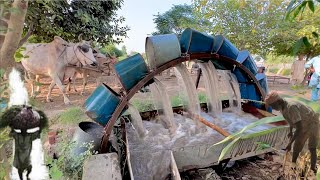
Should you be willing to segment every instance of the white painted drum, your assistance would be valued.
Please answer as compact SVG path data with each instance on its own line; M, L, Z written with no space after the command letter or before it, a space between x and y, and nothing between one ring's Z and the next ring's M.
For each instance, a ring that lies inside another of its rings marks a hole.
M175 59L181 56L181 50L179 41L176 35L174 34L166 34L164 35L159 35L148 37L146 39L145 49L147 58L147 63L150 69L155 69L160 66L171 60Z

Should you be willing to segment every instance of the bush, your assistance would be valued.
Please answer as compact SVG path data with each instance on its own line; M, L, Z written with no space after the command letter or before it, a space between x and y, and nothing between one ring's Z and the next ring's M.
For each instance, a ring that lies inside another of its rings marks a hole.
M152 101L150 100L145 100L135 99L132 101L132 105L140 112L145 112L155 110L155 108Z
M289 76L291 73L291 69L284 69L283 71L282 69L281 75L285 76Z
M276 74L279 70L279 68L270 68L268 71L268 72Z
M50 157L46 157L46 163L49 167L49 171L50 179L56 180L65 179L76 180L81 179L84 161L92 155L92 154L90 150L94 146L90 143L86 143L81 146L81 147L85 147L88 149L87 150L79 155L76 156L72 154L73 149L78 145L75 142L71 141L64 137L61 138L65 139L57 145L57 148L59 152L59 157L58 159L54 159Z

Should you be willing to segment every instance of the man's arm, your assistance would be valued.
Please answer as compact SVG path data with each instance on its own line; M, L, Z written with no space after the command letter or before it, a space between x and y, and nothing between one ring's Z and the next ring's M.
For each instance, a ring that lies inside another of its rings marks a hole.
M296 130L293 134L292 138L291 138L289 143L286 148L287 151L290 151L292 146L292 144L296 139L297 137L302 135L303 130L302 121L299 121L295 123L295 128ZM290 130L291 132L291 128L290 126Z
M292 143L296 140L296 139L303 131L302 121L300 113L307 113L305 112L301 112L301 108L299 108L299 105L291 105L289 111L285 112L287 113L286 116L290 118L291 119L289 119L292 125L290 125L290 131L288 135L289 136L291 132L291 136L292 135L292 131L293 127L295 128L295 132L294 132L292 137L290 139L290 141L288 145L287 146L286 150L291 150Z

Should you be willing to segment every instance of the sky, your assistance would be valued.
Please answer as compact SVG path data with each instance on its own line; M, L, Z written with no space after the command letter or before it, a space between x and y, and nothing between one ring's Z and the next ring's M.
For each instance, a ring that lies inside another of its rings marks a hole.
M124 4L123 4L121 9L117 12L119 16L123 16L126 20L124 24L128 25L130 29L127 33L128 38L124 38L124 43L119 44L118 47L125 45L129 54L132 51L143 53L145 50L145 40L147 36L151 36L152 32L156 31L155 26L153 22L154 15L159 13L163 13L168 10L174 5L183 4L191 4L191 0L124 0Z

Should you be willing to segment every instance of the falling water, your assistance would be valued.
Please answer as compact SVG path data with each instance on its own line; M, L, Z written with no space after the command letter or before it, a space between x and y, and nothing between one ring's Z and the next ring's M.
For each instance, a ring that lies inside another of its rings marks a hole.
M28 97L28 93L25 87L24 88L24 83L21 79L20 74L21 73L14 68L13 68L10 74L9 75L9 79L10 97L8 106L10 107L13 105L24 105L28 104L29 99Z
M188 110L193 113L198 114L200 113L200 105L196 89L195 84L192 80L187 69L186 68L183 64L178 64L180 65L175 66L175 74L178 80L178 83L183 85L184 92L188 93L187 94L188 104Z
M188 101L188 107L187 105L188 111L192 114L200 114L200 105L196 89L195 84L192 80L188 71L184 65L182 64L178 64L180 65L175 66L175 74L178 80L178 83L183 86L183 90L182 91L187 93L187 97L186 98ZM200 130L201 127L205 127L200 122L196 120L196 125L197 123L198 127L196 130L196 132Z
M220 91L219 86L216 86L219 84L217 72L214 66L210 60L208 63L200 63L200 66L202 70L203 74L203 78L205 85L208 102L207 101L208 107L208 111L214 114L220 114L222 111L222 104L220 98Z
M174 134L176 129L176 126L174 122L173 121L173 117L174 117L172 109L170 102L169 96L168 96L166 88L163 83L161 83L158 79L154 78L155 83L151 84L150 86L151 92L153 95L155 103L155 105L159 113L159 115L161 115L163 116L159 118L165 123L166 126L169 130L171 134Z
M234 105L233 103L234 110L240 112L241 110L241 96L239 84L235 75L229 72L230 73L228 73L231 79L230 83L234 92L235 98Z
M24 87L24 83L21 79L20 74L17 70L13 68L13 69L9 75L9 76L10 97L8 106L10 107L14 105L27 105L29 100L28 98L28 94L26 88ZM44 163L44 157L42 145L40 139L37 139L32 142L32 148L30 157L32 166L33 167L29 177L33 180L37 180L48 179L48 172L46 167ZM10 178L13 180L20 180L17 169L13 166L10 174ZM27 175L25 171L24 176ZM14 149L13 152L15 152ZM14 153L13 156L14 158Z
M131 105L129 105L129 109L128 110L130 114L132 122L132 124L138 134L141 139L143 139L147 133L147 132L144 127L143 124L142 119L140 115L138 110L134 107Z
M234 100L233 95L234 97L232 87L230 83L231 79L232 78L228 75L228 71L224 70L220 70L219 73L221 77L221 81L220 82L223 87L223 88L220 89L224 89L222 90L227 91L227 96L229 103L230 109L232 109L233 105L233 98Z

